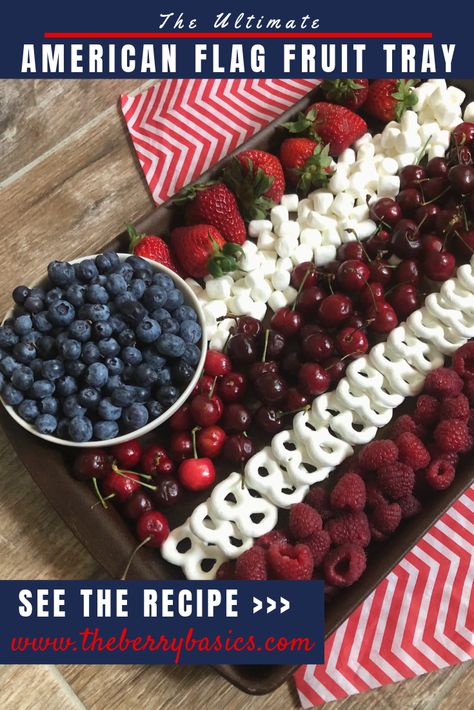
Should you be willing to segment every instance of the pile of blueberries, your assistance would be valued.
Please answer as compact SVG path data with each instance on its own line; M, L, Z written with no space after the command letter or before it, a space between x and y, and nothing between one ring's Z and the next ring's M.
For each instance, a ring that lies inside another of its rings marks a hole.
M16 306L13 314L0 328L0 390L4 402L14 407L20 416L42 433L77 442L109 439L141 428L172 405L192 378L201 355L201 330L195 310L184 302L183 294L166 274L154 271L147 261L134 255L121 262L117 253L108 250L94 259L89 258L75 264L53 260L48 267L50 286L46 288L17 286L12 293Z

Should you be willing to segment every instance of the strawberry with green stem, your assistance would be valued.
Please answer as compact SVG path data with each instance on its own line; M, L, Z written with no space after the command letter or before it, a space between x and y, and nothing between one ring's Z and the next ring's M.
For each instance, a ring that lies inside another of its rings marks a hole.
M304 135L329 146L328 152L335 157L351 145L367 131L367 125L363 118L346 107L326 102L317 102L309 107L305 113L300 113L296 121L282 124L290 133Z
M133 224L127 224L126 228L130 238L129 251L135 255L150 259L162 264L173 271L177 273L179 272L172 256L168 245L160 236L147 234L139 235Z
M280 159L283 166L288 183L295 186L306 194L313 188L325 187L334 171L331 166L332 160L329 154L329 146L325 146L309 138L303 137L291 137L284 140L280 148Z
M196 184L187 188L180 193L174 201L177 206L184 206L184 216L186 225L209 224L215 227L226 241L238 244L242 244L246 239L246 230L244 221L240 213L236 198L230 189L222 182L211 181L206 183Z
M274 205L279 203L284 193L285 183L283 169L279 159L275 156L265 151L257 150L247 150L237 154L223 172L223 180L236 196L240 211L245 220L262 219Z
M239 245L226 241L214 226L206 224L178 227L171 232L171 240L174 252L180 265L187 274L196 278L203 277L208 274L217 277L236 270L238 266L238 258L243 252Z
M342 105L353 111L357 111L364 103L368 95L369 83L367 79L335 79L333 80L327 80L323 81L320 87L326 99L331 102Z
M405 110L410 109L417 104L418 98L413 90L415 85L415 80L393 79L381 79L373 81L370 85L367 98L364 105L364 111L369 115L386 123L393 120L400 121L401 117Z

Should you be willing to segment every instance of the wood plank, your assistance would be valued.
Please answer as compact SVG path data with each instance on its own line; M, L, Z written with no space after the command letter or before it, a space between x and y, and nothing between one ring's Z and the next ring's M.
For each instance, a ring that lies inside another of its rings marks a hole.
M30 666L4 666L0 668L0 707L4 710L85 710L84 706L66 683L55 666L28 665Z

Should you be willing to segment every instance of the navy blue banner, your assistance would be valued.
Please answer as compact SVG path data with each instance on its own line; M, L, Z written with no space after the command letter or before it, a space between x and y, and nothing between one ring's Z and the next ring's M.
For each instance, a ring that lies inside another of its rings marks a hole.
M449 13L445 5L417 3L401 0L395 5L375 8L374 3L333 4L279 3L261 0L258 6L233 2L226 5L213 1L198 4L183 0L177 4L134 2L94 3L84 0L80 3L32 3L26 12L22 3L10 3L7 16L2 19L3 36L0 45L0 76L7 78L71 77L76 78L135 77L151 78L222 77L262 77L409 76L423 78L446 76L468 78L472 76L472 2L457 2L455 11Z
M203 583L187 581L151 582L136 581L124 582L70 581L55 582L21 581L0 581L0 664L76 663L99 664L114 663L179 664L287 664L320 663L324 662L324 604L323 583L319 581L297 582L229 582Z

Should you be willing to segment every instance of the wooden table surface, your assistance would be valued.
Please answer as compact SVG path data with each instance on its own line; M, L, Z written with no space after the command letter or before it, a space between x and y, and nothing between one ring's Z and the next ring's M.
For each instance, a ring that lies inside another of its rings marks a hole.
M19 283L30 282L43 273L46 263L54 258L63 260L94 252L107 240L123 229L124 221L133 221L153 206L134 156L118 108L118 96L151 85L137 80L92 80L16 81L4 80L0 82L0 206L2 237L0 245L0 311L6 311L12 288ZM8 666L0 667L0 709L5 710L65 710L83 708L101 710L132 710L143 707L153 710L170 707L215 710L222 707L252 710L299 708L298 698L292 682L266 697L247 696L204 667L133 666ZM0 579L98 579L106 577L45 501L0 430ZM330 707L349 709L394 708L430 710L472 707L474 686L474 665L467 663L336 703Z

